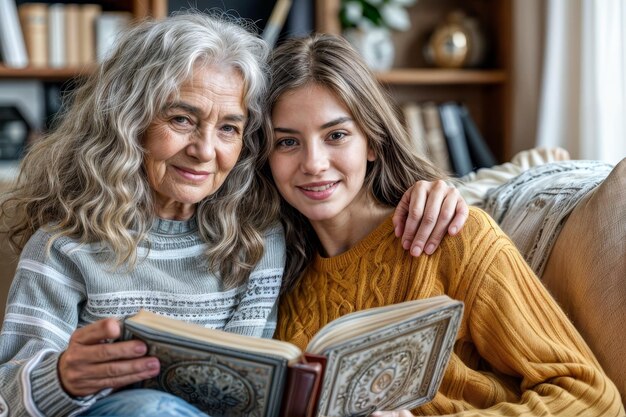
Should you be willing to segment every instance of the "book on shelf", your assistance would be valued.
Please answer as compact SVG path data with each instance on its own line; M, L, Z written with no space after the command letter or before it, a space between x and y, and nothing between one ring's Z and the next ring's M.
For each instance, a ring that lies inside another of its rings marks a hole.
M48 48L47 44L48 40L48 5L44 3L25 3L18 6L18 12L28 55L30 65L34 67L47 67L48 63Z
M53 3L48 6L48 66L51 68L61 68L66 65L65 36L65 5L61 3Z
M425 133L425 137L430 157L433 163L445 172L452 173L452 168L445 138L443 132L438 107L434 102L425 102L421 104L422 110Z
M469 173L473 170L473 166L463 126L458 109L457 103L451 102L447 102L440 105L439 108L442 126L454 172L456 176L461 177Z
M103 12L97 16L95 21L96 53L96 58L98 62L102 62L114 48L114 45L118 36L123 29L128 26L132 18L131 13L118 11L119 12Z
M95 30L96 20L102 12L102 7L97 4L84 4L80 6L79 15L79 63L83 65L97 62L96 61L96 34Z
M467 142L470 155L474 168L492 167L497 164L497 161L476 125L467 108L464 104L457 104L457 111L461 120Z
M429 153L426 142L426 134L423 121L422 111L420 105L414 102L407 102L402 105L401 108L404 118L411 145L418 155L429 159Z
M70 67L75 67L79 65L80 61L80 9L78 4L65 4L64 9L64 20L65 28L64 26L65 60L65 66Z
M234 334L172 319L145 310L124 320L123 339L137 338L147 343L149 355L159 357L162 371L157 377L144 381L141 386L170 392L193 404L213 417L296 417L366 415L376 410L410 409L430 401L437 391L454 345L463 310L463 303L444 295L381 307L376 307L345 315L324 326L312 339L304 352L291 343Z
M33 67L48 67L52 68L73 67L94 63L96 59L95 21L102 12L102 6L98 4L49 3L24 3L18 6L18 11L30 62Z
M21 68L28 66L29 62L16 4L14 0L0 0L0 51L3 63L6 67Z
M151 11L153 18L158 19L166 18L169 14L169 0L152 0Z
M263 31L262 36L263 38L270 47L274 46L284 25L292 5L292 0L277 0L272 11L268 21Z

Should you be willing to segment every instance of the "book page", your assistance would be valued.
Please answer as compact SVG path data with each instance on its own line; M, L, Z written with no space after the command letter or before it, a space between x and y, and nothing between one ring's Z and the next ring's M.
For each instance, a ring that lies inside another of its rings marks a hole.
M342 417L348 415L366 415L377 410L411 409L431 400L436 394L455 342L463 311L463 303L445 296L435 297L365 310L346 315L327 325L314 337L308 351L326 357L326 367L321 389L318 412L328 417Z
M208 328L159 315L142 309L136 316L125 319L125 325L140 328L143 332L150 333L162 339L164 334L170 335L173 343L177 339L190 340L233 348L249 352L283 357L292 363L298 360L303 356L301 350L292 344L280 341L236 334Z
M329 346L338 344L355 337L359 337L365 333L387 325L404 321L408 317L417 316L419 312L425 312L441 306L449 304L452 300L447 296L443 295L420 300L409 301L402 303L363 310L351 313L334 320L323 327L311 340L307 347L306 351L310 353L320 353Z

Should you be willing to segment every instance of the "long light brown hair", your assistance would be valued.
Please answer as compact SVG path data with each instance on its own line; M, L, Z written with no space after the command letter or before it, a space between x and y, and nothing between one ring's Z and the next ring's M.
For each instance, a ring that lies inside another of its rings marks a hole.
M275 50L270 61L271 80L264 123L264 142L262 158L265 164L264 175L271 181L271 172L267 162L272 151L274 135L271 122L271 111L283 94L306 85L315 84L325 87L345 103L356 123L366 136L369 144L377 156L376 160L369 162L364 185L369 195L381 204L393 207L397 205L405 191L418 180L434 180L446 177L431 162L419 157L409 144L408 132L398 118L398 110L386 91L381 87L362 59L346 40L340 37L326 34L316 34L306 38L289 39ZM281 198L281 217L286 231L287 259L285 282L287 286L303 272L319 248L319 242L307 219Z
M263 233L277 219L278 205L272 185L259 175L257 156L261 150L258 135L262 119L262 105L267 89L267 46L259 37L243 27L244 22L222 15L208 15L192 11L158 21L146 21L128 30L120 39L115 50L70 97L69 105L55 130L33 145L23 160L16 188L2 204L2 214L15 213L18 219L7 232L13 244L19 251L38 228L47 228L55 237L68 236L81 243L104 242L114 254L114 266L134 266L136 262L136 245L145 237L155 218L152 192L143 169L144 151L141 144L142 134L170 100L176 97L180 87L198 65L224 65L236 69L244 79L244 101L248 115L243 137L243 148L237 163L219 190L198 203L196 212L200 233L205 241L210 243L207 255L210 270L221 274L227 287L240 284L263 254Z

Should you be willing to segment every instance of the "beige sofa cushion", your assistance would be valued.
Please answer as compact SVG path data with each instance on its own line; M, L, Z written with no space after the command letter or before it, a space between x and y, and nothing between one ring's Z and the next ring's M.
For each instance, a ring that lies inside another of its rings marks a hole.
M616 384L623 398L626 399L626 306L626 159L623 159L611 172L604 182L580 202L570 215L562 229L546 265L542 279L557 300L568 314L595 354L608 375Z

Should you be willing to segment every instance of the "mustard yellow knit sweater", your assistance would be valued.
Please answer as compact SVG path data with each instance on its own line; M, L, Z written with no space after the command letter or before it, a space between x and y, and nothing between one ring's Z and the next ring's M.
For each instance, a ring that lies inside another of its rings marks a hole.
M323 326L339 316L357 310L443 294L465 302L464 316L451 359L438 393L432 402L412 411L418 415L493 416L593 416L612 417L625 415L619 394L613 383L606 377L586 344L527 265L518 251L493 220L480 210L472 208L467 222L458 236L445 238L440 247L433 255L414 258L402 250L399 240L394 236L392 222L389 218L367 237L347 252L331 258L318 257L293 290L281 299L276 337L304 348L313 335Z

